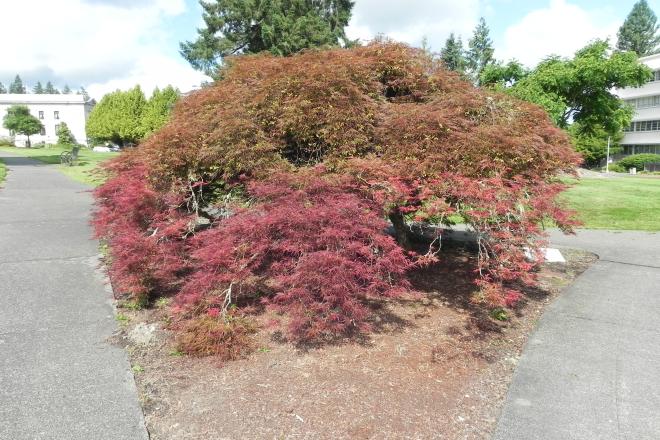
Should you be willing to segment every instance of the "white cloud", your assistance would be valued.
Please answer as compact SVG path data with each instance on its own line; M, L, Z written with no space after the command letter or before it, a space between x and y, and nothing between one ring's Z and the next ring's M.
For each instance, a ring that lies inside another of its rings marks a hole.
M3 64L0 68L0 78L7 80L18 72L31 86L36 80L51 81L61 86L66 82L73 87L81 85L87 86L93 97L98 98L104 93L119 86L125 88L140 84L149 92L155 85L164 86L171 83L185 91L205 78L188 66L185 61L177 56L168 55L162 46L167 30L163 28L163 20L185 12L185 0L23 0L3 3L3 23L0 27L0 40L13 43L3 45Z
M347 29L347 35L353 39L358 38L364 41L369 40L380 33L396 40L419 46L423 38L427 37L429 44L434 51L439 51L444 45L446 39L452 31L465 39L469 37L480 16L480 0L410 0L404 1L384 0L357 0L353 12L353 16Z
M565 0L552 0L548 7L532 11L517 23L511 26L505 31L503 43L496 51L497 58L506 60L514 58L526 65L532 67L549 55L570 56L589 42L597 38L608 38L612 41L620 24L617 18L604 18L599 11L589 11L582 8Z

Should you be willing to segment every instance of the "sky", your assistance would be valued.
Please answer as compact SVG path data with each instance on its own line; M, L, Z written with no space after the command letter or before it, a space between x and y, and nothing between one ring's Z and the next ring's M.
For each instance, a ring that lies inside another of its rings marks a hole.
M19 73L29 88L39 81L50 81L61 89L66 83L74 90L83 85L93 98L100 99L105 93L118 89L124 90L139 84L148 95L154 88L171 84L186 92L208 78L191 68L178 52L179 42L196 38L196 28L202 25L201 8L196 0L2 0L0 38L3 42L0 81L6 86ZM347 31L348 36L365 42L380 34L418 47L425 38L433 51L440 51L451 31L461 36L466 43L480 17L484 17L489 25L497 59L503 60L516 59L531 67L550 54L569 56L594 38L609 38L614 42L617 30L636 0L356 0L352 18ZM650 6L660 14L660 0L649 0Z

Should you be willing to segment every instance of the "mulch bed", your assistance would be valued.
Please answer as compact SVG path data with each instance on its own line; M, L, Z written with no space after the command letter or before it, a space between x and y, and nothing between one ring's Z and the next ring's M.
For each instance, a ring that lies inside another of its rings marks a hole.
M166 314L165 309L119 310L128 320L113 340L125 346L130 355L151 439L432 439L487 439L494 427L521 350L544 308L566 286L595 260L594 255L572 250L563 250L568 264L546 264L541 271L541 288L528 292L528 300L505 322L496 321L471 304L473 257L463 250L453 249L443 255L441 264L417 272L413 278L415 287L423 292L423 299L405 298L374 303L374 332L361 339L348 339L320 346L294 347L265 325L257 335L258 350L244 359L222 363L214 358L194 358L180 355L173 346L170 331L162 329ZM144 327L145 323L158 323L149 345L136 344L128 335L137 326Z

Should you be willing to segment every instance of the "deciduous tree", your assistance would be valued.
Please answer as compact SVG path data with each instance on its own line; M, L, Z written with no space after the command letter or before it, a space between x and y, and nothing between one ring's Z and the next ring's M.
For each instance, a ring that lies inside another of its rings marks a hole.
M218 66L225 57L236 54L268 51L276 55L288 55L310 47L346 45L350 43L345 34L345 28L348 24L354 2L349 0L255 0L247 2L242 0L200 0L205 27L198 29L198 39L181 43L180 52L194 67L213 77L217 75Z
M19 105L15 105L8 108L6 114L3 119L3 127L9 130L11 130L18 134L27 135L27 146L30 146L30 136L40 132L43 126L37 118L31 115L27 106Z
M617 49L624 51L632 51L636 53L640 56L644 56L656 53L660 40L658 33L659 28L656 15L649 6L646 0L637 1L618 32L618 36Z
M286 58L265 54L233 58L222 80L189 96L176 104L170 122L135 149L108 164L109 180L97 190L96 231L111 244L111 275L118 291L148 299L165 292L174 296L172 328L185 330L191 353L221 352L206 337L210 328L219 329L223 339L235 313L249 316L251 308L267 306L281 315L287 335L294 340L318 340L369 329L371 299L400 295L409 288L406 275L411 267L436 262L438 249L431 243L417 253L386 233L388 216L402 237L410 221L448 226L458 217L480 235L479 281L473 300L489 307L511 306L520 299L520 285L534 284L538 250L543 243L540 221L550 217L564 230L574 224L569 213L553 201L563 187L555 178L560 171L570 172L579 159L565 134L554 126L542 108L507 95L477 88L442 67L425 53L401 44L378 42L349 50L306 51ZM200 332L200 338L190 338L190 332Z

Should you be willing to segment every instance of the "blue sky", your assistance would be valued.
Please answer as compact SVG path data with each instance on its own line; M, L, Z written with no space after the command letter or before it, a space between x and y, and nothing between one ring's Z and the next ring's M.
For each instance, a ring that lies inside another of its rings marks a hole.
M139 83L147 93L156 86L174 85L183 90L188 90L206 78L194 70L178 54L178 42L196 38L196 28L202 24L201 8L196 0L23 0L7 2L3 7L3 24L0 28L0 41L13 41L3 47L3 62L0 66L0 81L6 85L18 72L29 86L40 80L44 82L49 80L61 87L67 82L73 89L83 85L95 98L118 88L125 89ZM467 40L480 16L485 17L490 28L498 59L516 58L530 67L549 54L568 56L594 38L613 37L636 0L356 0L353 17L347 32L350 37L367 41L379 33L418 46L425 35L434 50L439 50L450 32L455 32ZM650 6L660 14L660 0L649 0ZM26 33L26 22L31 30Z

